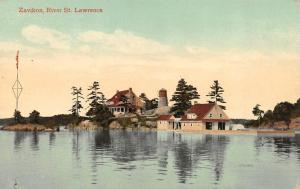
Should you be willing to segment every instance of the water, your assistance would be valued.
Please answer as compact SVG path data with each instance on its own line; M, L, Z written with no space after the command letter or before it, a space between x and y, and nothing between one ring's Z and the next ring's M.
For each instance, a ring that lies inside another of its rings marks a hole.
M66 131L54 133L8 132L0 131L0 189L12 189L16 178L22 189L82 189L116 189L120 188L125 189L141 188L145 189L164 188L182 189L186 188L217 189L295 189L296 185L300 183L300 136L291 138L285 137L228 136L216 136L196 134L182 134L170 132L135 132L117 130L111 131L72 132Z

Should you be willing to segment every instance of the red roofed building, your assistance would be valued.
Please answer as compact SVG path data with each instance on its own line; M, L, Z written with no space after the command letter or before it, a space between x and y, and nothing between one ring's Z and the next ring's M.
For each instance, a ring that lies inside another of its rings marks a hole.
M169 130L173 129L174 125L175 117L172 115L161 115L158 117L157 124L157 129L162 130Z
M106 103L110 111L115 115L125 114L127 112L139 112L144 106L144 102L140 100L140 99L132 90L132 88L127 89L129 90L117 91L116 93L113 97L109 99Z
M229 130L229 126L228 122L231 120L229 118L221 107L214 103L210 103L206 104L195 104L187 111L186 115L182 116L181 120L180 121L182 130L189 130L193 131L202 130Z

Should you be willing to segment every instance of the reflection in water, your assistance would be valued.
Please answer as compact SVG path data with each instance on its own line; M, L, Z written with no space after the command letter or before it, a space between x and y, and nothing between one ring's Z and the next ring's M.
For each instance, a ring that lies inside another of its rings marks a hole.
M222 188L231 188L228 183L232 182L241 188L254 188L246 184L253 182L262 183L271 179L275 182L272 188L283 188L282 184L300 184L295 180L300 170L300 135L293 137L286 137L224 136L193 134L170 132L144 132L120 130L103 130L99 131L63 131L59 133L16 132L8 134L14 135L14 153L19 152L35 151L35 153L28 153L28 158L0 158L0 163L9 161L10 165L18 164L18 169L23 171L22 175L26 175L27 167L35 167L37 162L45 167L56 164L59 171L52 173L46 172L42 169L38 169L39 174L48 175L61 173L60 178L66 178L67 183L80 183L81 178L85 183L94 185L86 188L117 188L109 180L113 176L117 178L120 183L125 184L124 188L135 188L131 183L142 184L149 184L156 188L165 187L181 188L182 185L188 188ZM7 141L0 137L1 151L4 147ZM241 158L231 154L239 154L241 149L246 155ZM58 157L52 159L53 163L47 165L48 160L42 157L54 157ZM275 170L283 170L288 167L289 171L283 174ZM281 177L287 183L277 182ZM47 181L40 178L39 182L43 183ZM252 166L239 166L244 163ZM0 135L9 135L3 131ZM0 185L2 175L0 170ZM63 154L57 156L58 151ZM50 148L44 148L48 144ZM236 181L233 177L239 177ZM26 178L22 182L27 183ZM81 188L76 186L72 188Z
M277 136L271 137L265 137L261 136L256 138L255 141L255 146L257 150L258 154L261 150L270 150L277 154L277 156L281 158L281 160L287 160L290 158L290 154L296 151L297 153L299 161L300 159L300 135L296 135L295 137L281 137Z
M200 169L199 163L203 160L208 160L211 164L212 170L214 173L216 182L220 181L223 171L224 154L226 149L226 146L229 142L229 138L226 136L218 136L204 135L200 137L196 135L193 137L191 137L191 140L186 139L182 139L179 143L177 143L174 150L175 152L175 160L176 158L175 166L178 170L179 182L182 183L186 183L186 179L192 176L192 170L195 169ZM193 174L194 178L198 175Z
M39 133L37 132L32 132L31 145L32 150L36 151L39 150Z
M26 137L26 133L24 132L15 132L14 144L14 148L17 150L19 149L24 141L24 140Z
M56 136L54 132L50 132L49 135L49 146L51 146L55 145L55 142Z

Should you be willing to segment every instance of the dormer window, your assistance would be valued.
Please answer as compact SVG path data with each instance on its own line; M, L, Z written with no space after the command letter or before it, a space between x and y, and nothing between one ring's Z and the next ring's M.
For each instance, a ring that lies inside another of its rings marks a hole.
M192 113L188 113L187 116L188 119L196 119L197 115L196 117L196 114Z

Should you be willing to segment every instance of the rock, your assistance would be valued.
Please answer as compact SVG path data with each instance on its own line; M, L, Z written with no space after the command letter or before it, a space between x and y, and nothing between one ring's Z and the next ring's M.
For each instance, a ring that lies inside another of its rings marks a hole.
M122 127L118 121L114 121L110 123L109 126L110 129L115 129L122 128Z
M138 122L138 118L134 117L136 118L131 118L131 122L136 123Z
M146 126L151 127L156 127L157 126L157 122L153 121L146 121Z
M5 126L1 129L8 131L39 131L37 132L42 131L46 131L47 129L51 129L52 132L54 130L50 128L48 128L45 126L37 124L17 124L15 125Z

